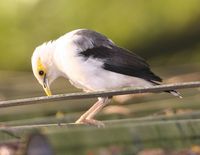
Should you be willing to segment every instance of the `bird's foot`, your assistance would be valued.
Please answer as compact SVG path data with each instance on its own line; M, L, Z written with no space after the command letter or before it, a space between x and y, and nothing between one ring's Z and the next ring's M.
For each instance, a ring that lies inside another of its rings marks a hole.
M97 126L98 128L103 127L105 127L105 124L102 122L97 120L91 119L85 119L81 120L79 119L74 123L78 124L82 124L89 125Z

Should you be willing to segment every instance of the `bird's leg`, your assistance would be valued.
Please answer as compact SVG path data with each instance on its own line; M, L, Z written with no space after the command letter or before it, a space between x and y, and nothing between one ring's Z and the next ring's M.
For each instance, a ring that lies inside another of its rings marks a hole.
M98 98L98 101L86 112L75 122L78 124L90 124L99 126L103 126L105 125L101 122L93 119L96 114L107 104L108 104L110 100L107 96L107 98Z
M90 112L86 118L87 119L89 120L94 118L95 115L99 112L100 112L103 107L107 105L110 101L110 99L108 98L101 98L98 100L102 102L98 105L100 106L97 106L94 110Z

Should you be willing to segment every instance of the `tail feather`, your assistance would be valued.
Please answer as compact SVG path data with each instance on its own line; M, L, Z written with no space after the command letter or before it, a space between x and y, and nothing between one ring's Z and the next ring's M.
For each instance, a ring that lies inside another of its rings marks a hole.
M179 92L175 90L171 90L167 91L164 91L171 94L177 97L182 98L183 98ZM160 83L153 81L149 81L153 84L156 85L160 85Z
M171 94L180 98L183 98L179 92L175 90L172 90L168 91L164 91Z

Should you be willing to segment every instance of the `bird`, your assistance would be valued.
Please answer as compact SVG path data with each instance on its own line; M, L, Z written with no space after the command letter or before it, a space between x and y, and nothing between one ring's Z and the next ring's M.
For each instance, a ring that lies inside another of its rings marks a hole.
M50 87L53 81L59 77L63 77L69 80L72 85L86 92L103 91L128 87L147 87L161 84L162 80L159 76L152 72L150 66L145 59L125 48L119 46L106 36L93 30L85 29L77 29L71 31L56 39L44 43L35 48L31 58L33 74L41 85L48 96L52 95ZM75 123L78 124L103 125L102 121L95 120L94 117L111 101L112 97L113 96L99 97L96 103L78 119ZM169 90L168 92L175 96L181 97L180 93L175 90Z

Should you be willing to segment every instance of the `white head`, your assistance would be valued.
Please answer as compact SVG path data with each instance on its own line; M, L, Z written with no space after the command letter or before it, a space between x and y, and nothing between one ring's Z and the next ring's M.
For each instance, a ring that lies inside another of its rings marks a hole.
M48 96L52 95L51 94L50 88L50 84L57 78L60 76L60 75L57 68L56 67L53 60L53 54L55 49L55 45L54 42L49 42L41 45L36 48L32 56L32 69L35 76L38 81L43 87L43 88Z

